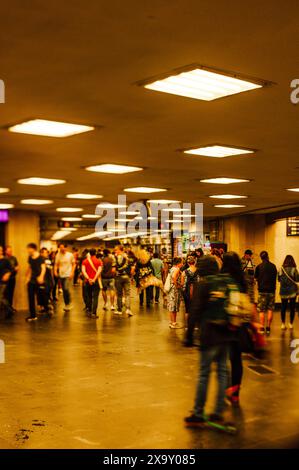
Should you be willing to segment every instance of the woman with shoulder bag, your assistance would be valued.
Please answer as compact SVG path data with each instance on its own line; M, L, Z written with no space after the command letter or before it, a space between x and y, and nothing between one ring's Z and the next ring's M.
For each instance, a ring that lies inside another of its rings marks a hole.
M290 306L290 317L289 328L293 330L293 324L295 316L296 302L296 298L298 294L298 289L299 275L294 258L290 255L287 255L280 270L278 274L278 280L280 284L281 310L281 329L286 331L286 313L289 302Z

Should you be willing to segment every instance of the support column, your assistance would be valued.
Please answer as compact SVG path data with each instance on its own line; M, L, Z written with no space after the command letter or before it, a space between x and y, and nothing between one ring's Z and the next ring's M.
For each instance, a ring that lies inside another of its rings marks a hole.
M25 282L25 277L26 273L28 256L27 254L26 245L31 242L36 243L39 247L40 231L40 222L38 213L30 211L20 211L16 210L14 211L10 211L9 216L9 221L6 228L6 245L12 246L13 252L17 258L19 263L19 272L17 276L17 280L14 301L14 307L18 310L24 310L28 308L27 293Z

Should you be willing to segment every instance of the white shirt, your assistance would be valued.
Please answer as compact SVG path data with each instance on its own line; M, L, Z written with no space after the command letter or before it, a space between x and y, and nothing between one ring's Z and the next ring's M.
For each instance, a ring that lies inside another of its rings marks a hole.
M58 252L55 259L56 266L57 264L59 277L63 278L67 278L71 276L73 267L74 259L73 253L67 252L66 251L63 255L61 252Z

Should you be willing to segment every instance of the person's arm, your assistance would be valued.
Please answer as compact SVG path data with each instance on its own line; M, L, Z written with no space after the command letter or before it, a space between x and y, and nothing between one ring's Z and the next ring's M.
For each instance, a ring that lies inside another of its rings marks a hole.
M29 282L31 278L32 272L30 264L28 264L25 276L26 282L26 284L29 283Z
M81 267L81 270L83 275L85 279L89 281L89 277L87 273L86 268L84 264L84 262Z
M56 255L54 263L54 276L57 277L58 277L59 271L59 259L57 255Z
M180 283L178 281L180 273L180 269L176 269L176 271L173 276L173 283L177 288L181 287Z
M92 281L93 281L94 284L100 276L102 271L102 263L98 268L96 273Z
M70 277L70 279L73 279L76 267L76 261L73 255L72 256L72 269Z
M36 280L37 280L38 284L43 284L44 282L44 280L46 272L46 265L47 264L43 263L41 265L41 272L39 276L38 276Z

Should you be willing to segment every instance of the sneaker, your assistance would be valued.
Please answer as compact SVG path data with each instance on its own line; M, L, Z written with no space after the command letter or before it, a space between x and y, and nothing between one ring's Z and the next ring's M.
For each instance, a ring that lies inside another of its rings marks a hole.
M105 303L103 307L103 310L107 310L107 304Z
M259 333L263 335L265 334L265 329L266 328L262 327L259 329Z
M30 316L26 318L26 321L29 322L37 321L38 317L37 319L37 316L34 317Z
M281 326L281 330L286 330L287 328L285 323L282 323Z
M72 310L72 306L70 303L69 305L65 305L64 310L65 311L67 312Z
M236 386L229 387L226 391L226 398L231 404L235 406L239 406L239 396L240 386L238 385L234 385Z
M111 307L111 311L115 311L115 306L113 304Z
M288 326L291 331L294 327L293 326L293 325L294 324L289 323Z
M266 327L266 334L269 335L270 335L271 330L270 327Z
M188 427L203 427L205 424L205 419L201 416L195 415L194 413L184 419L185 425Z
M91 314L91 318L96 319L98 319L100 317L96 314Z
M128 316L132 316L135 314L129 309L128 310L127 308L126 313Z
M113 312L115 313L113 314L118 315L122 315L123 312L119 310L117 310Z
M175 323L171 323L170 326L171 329L181 329L184 327L180 325L181 324Z

